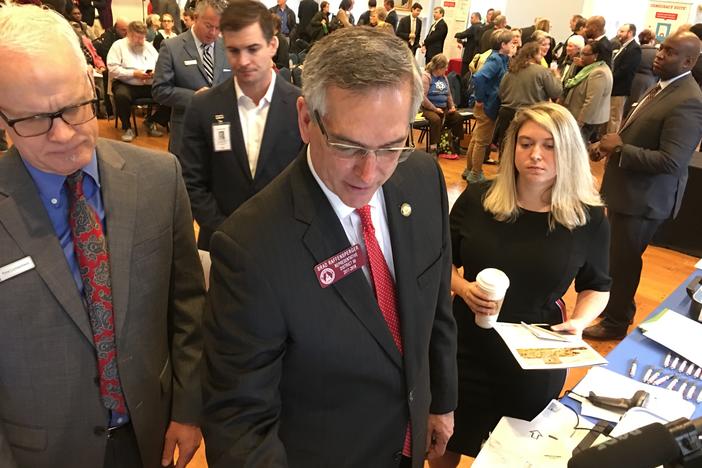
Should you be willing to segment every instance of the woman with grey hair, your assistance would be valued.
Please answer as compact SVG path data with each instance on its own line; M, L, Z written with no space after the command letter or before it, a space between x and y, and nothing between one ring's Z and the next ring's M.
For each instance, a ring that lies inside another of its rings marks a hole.
M522 370L493 328L482 328L475 323L477 317L499 314L499 321L511 323L547 323L554 330L577 336L604 308L608 301L611 280L608 274L609 225L590 167L586 149L575 121L564 107L551 103L541 103L519 111L509 129L497 178L491 183L471 184L455 203L449 216L453 256L452 281L454 315L458 330L458 349L459 401L455 416L454 433L448 444L447 453L431 467L456 467L462 454L475 457L489 434L503 415L530 421L543 410L551 399L558 397L565 381L566 370ZM476 275L485 268L497 268L509 277L509 286L501 306L484 293L476 283ZM576 303L567 314L562 298L574 279L577 296Z

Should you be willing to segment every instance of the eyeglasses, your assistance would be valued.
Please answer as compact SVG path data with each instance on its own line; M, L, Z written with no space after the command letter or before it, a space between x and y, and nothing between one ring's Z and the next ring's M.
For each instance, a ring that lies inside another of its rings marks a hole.
M172 20L167 19L163 19L161 20L162 24L164 22L172 23L174 21Z
M83 124L95 118L98 99L95 98L70 106L65 107L53 113L42 113L26 117L15 119L10 119L0 110L0 116L14 131L18 135L22 137L32 137L42 135L47 133L52 129L55 118L60 118L68 125L75 126ZM91 79L91 83L93 90L93 96L95 96L95 89Z
M341 159L348 160L361 159L367 157L372 153L376 155L376 160L380 162L388 162L393 161L402 162L408 159L415 150L411 124L409 127L409 134L410 146L378 148L374 149L365 147L330 141L328 134L325 129L318 111L314 110L313 114L327 145L335 150L336 156Z

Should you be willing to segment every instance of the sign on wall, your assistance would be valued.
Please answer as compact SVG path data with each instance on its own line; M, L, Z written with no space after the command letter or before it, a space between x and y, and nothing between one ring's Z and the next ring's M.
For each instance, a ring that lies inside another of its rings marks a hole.
M650 1L648 9L646 23L648 28L650 28L656 36L660 43L668 36L673 33L682 25L690 22L693 12L692 3L685 3L665 1Z

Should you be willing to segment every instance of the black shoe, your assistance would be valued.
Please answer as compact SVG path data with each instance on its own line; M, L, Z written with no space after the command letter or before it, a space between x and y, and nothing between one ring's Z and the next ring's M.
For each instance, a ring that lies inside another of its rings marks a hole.
M621 340L627 335L627 328L622 329L617 327L605 326L602 321L601 323L588 327L583 330L583 337L598 340Z

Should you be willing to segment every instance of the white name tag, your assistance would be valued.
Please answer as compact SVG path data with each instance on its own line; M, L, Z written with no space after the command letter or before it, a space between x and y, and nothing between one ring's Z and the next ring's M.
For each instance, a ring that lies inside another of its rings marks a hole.
M215 152L226 151L231 151L230 130L230 123L220 123L212 125L213 139L213 144Z
M30 255L19 260L4 266L0 268L0 282L7 280L27 271L35 268L35 265Z
M223 72L231 72L231 69L227 68L223 68Z
M188 66L193 65L197 65L197 60L193 60L195 59L191 60L186 60L184 61L184 65Z

